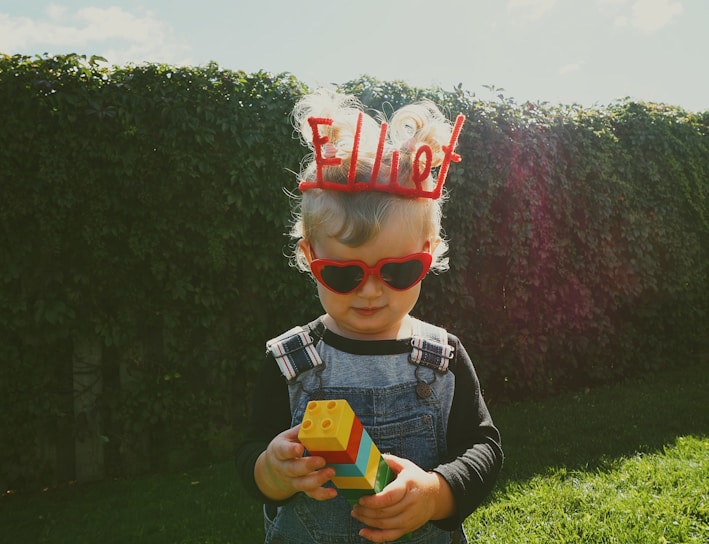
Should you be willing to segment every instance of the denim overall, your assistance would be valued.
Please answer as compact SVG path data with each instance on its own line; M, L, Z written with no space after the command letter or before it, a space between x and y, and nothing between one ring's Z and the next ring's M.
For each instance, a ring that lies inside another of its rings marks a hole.
M293 425L301 423L308 401L324 399L346 399L382 453L390 453L412 461L425 470L434 469L446 455L446 428L454 390L454 374L446 370L448 362L453 356L453 349L448 345L446 331L416 319L411 353L365 356L340 351L318 340L323 326L318 320L305 328L296 327L267 344L288 381ZM266 544L340 544L369 542L357 534L365 526L351 516L351 505L340 495L328 501L317 501L300 492L278 509L264 508ZM467 543L462 528L452 532L442 530L428 523L401 540L414 544L434 544ZM361 378L365 373L368 377L365 383Z

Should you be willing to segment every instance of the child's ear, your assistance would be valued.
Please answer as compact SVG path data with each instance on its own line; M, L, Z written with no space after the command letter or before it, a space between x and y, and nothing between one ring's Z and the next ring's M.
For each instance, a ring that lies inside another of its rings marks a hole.
M303 254L309 266L313 259L312 256L312 252L310 244L305 240L300 240L298 243L298 248Z
M432 255L434 255L437 248L441 242L442 240L439 236L428 241L427 243L429 251Z

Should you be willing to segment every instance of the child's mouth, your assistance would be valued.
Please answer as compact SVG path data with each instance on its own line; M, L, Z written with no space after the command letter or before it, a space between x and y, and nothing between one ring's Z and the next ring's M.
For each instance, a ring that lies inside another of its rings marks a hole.
M365 316L371 316L377 313L380 309L381 308L373 307L371 308L354 308L354 311L360 315Z

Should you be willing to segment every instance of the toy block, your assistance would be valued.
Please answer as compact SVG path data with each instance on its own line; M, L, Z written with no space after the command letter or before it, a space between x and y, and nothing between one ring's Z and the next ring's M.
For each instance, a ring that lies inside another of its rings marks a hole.
M343 400L329 400L327 401L312 401L308 403L298 437L301 443L311 452L337 452L347 451L355 416L349 404Z
M335 463L331 463L332 468L334 468L337 476L365 476L372 448L376 448L373 443L371 438L367 432L363 431L360 442L357 456L354 462L337 464Z
M361 444L361 440L366 432L358 418L356 416L353 421L350 437L346 450L340 451L314 451L308 450L310 455L315 456L320 456L324 458L328 464L339 465L344 465L358 462L357 461Z
M332 478L332 482L340 489L349 489L356 488L373 489L375 483L381 457L379 450L373 444L367 455L367 463L365 473L360 476L341 476L337 474Z
M388 484L394 480L396 476L382 456L381 456L379 467L376 478L373 493L378 493L384 489Z
M351 506L353 506L358 503L360 498L364 496L370 495L374 493L372 490L358 489L338 489L339 494L343 496L347 500Z
M310 455L322 456L330 466L334 467L336 473L332 481L342 495L352 504L356 503L361 496L380 492L395 476L386 462L369 434L364 428L346 400L309 401L298 437Z
M379 466L373 488L369 489L357 488L338 488L339 493L352 505L356 504L362 496L374 494L381 492L390 482L394 480L394 475L383 457L380 460Z

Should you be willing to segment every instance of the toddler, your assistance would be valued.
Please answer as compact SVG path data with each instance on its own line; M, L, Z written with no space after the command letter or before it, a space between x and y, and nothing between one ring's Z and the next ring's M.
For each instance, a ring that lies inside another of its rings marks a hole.
M454 151L464 117L451 124L430 101L402 107L386 122L368 115L354 98L324 89L306 96L294 107L294 124L312 153L299 176L300 201L292 233L295 243L294 264L314 277L324 314L312 322L294 328L267 343L267 356L257 383L246 439L237 448L237 466L247 489L264 503L266 543L315 543L392 542L403 536L415 544L467 542L461 523L489 494L503 462L500 436L488 412L472 362L458 338L446 330L411 316L427 272L447 269L446 243L441 234L442 189L451 163L461 159ZM363 497L352 507L330 482L335 470L320 457L307 455L297 436L309 400L346 399L397 477L379 493Z

